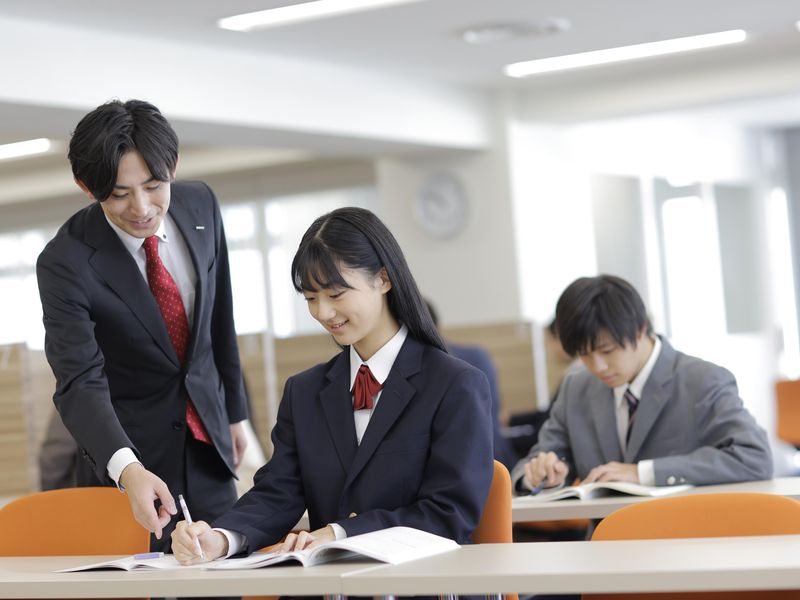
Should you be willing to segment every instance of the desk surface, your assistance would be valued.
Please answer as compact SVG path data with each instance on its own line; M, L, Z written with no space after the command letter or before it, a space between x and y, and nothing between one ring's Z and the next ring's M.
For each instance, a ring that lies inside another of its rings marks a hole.
M800 589L800 536L789 536L597 542L560 542L466 546L442 555L395 566L363 562L342 562L306 568L300 566L274 567L245 571L221 571L183 570L136 572L113 571L73 573L53 573L57 569L95 562L111 557L0 557L0 598L160 597L287 594L302 595L336 594L359 595L474 593L561 593L757 589Z
M546 502L539 502L532 498L517 497L512 500L512 518L514 522L587 518L601 518L627 505L649 501L653 498L623 495L618 495L601 498L584 500L575 499ZM757 492L781 495L800 499L800 477L786 477L771 480L719 485L701 486L694 487L680 495L728 492Z
M635 592L728 590L800 589L800 536L763 537L632 541L527 543L466 546L456 551L398 566L383 565L345 574L343 591L345 595L438 594Z
M375 562L340 562L309 568L298 566L273 567L254 570L214 571L188 569L128 572L119 570L67 573L55 573L56 570L113 559L109 556L71 556L67 557L0 557L0 598L102 598L263 595L320 595L341 593L342 573L373 566Z

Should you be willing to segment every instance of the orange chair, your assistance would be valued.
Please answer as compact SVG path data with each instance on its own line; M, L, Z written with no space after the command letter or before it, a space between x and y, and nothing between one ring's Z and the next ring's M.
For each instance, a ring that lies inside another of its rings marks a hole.
M475 544L494 543L509 543L513 542L512 531L512 485L510 475L506 467L495 459L493 477L489 493L478 526L473 533L473 540ZM517 594L511 594L504 596L510 600L518 600Z
M134 520L127 498L115 488L105 487L81 487L34 493L15 499L0 509L0 556L116 555L128 555L149 551L149 532Z
M781 439L797 447L800 447L800 380L783 380L776 383L775 388L777 408L776 414L777 430L777 436Z
M776 535L800 534L800 501L777 495L750 493L718 493L661 498L629 506L614 512L601 521L593 533L592 541L609 540ZM686 600L690 599L717 600L732 598L743 600L786 598L798 598L798 590L779 591L730 592L601 594L583 595L584 599L605 600Z

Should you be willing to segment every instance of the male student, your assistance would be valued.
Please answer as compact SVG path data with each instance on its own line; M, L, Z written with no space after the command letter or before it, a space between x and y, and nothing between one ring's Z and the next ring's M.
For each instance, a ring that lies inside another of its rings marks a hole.
M173 183L178 161L178 139L172 127L155 106L138 100L108 102L93 110L79 122L70 141L69 156L75 181L93 203L74 214L60 229L38 258L37 273L46 331L45 351L57 380L54 400L65 424L81 448L77 475L78 485L117 485L128 495L135 519L154 534L153 549L167 550L176 512L175 495L184 494L196 519L214 519L235 502L234 473L246 444L242 423L247 413L233 320L228 254L218 204L212 191L201 182Z
M525 493L535 488L560 486L578 476L583 482L604 481L627 481L646 485L713 484L766 479L772 476L772 462L766 435L742 404L733 375L722 367L676 351L664 337L654 335L641 297L628 282L612 275L576 279L562 294L556 307L556 327L566 353L580 358L584 367L565 376L550 416L540 432L538 442L515 467L511 476L518 492Z

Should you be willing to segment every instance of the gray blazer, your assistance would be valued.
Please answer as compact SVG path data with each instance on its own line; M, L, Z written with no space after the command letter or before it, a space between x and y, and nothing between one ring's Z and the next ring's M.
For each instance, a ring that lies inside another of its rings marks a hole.
M677 351L662 337L662 349L643 390L627 449L621 448L617 432L613 391L582 367L565 377L549 416L542 428L537 443L512 471L514 486L524 476L524 464L540 452L552 451L565 459L571 469L567 481L576 476L582 479L596 466L612 461L631 463L653 458L656 485L673 485L687 483L698 485L769 479L772 475L772 461L766 434L744 407L733 375L724 368Z

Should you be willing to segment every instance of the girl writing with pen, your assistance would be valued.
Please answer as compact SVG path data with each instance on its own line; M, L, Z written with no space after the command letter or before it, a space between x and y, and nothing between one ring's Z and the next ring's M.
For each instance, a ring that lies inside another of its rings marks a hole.
M172 549L180 563L190 564L253 551L284 539L282 551L298 550L335 539L394 526L409 526L466 543L477 526L492 478L491 394L484 374L447 353L394 236L372 212L357 208L343 208L319 217L305 233L292 263L293 286L305 297L311 315L328 331L343 350L332 359L288 379L272 433L273 457L256 474L253 488L243 495L232 509L210 524L180 522L173 534ZM288 534L307 508L312 531Z

